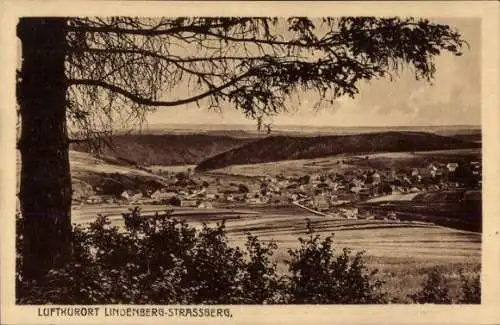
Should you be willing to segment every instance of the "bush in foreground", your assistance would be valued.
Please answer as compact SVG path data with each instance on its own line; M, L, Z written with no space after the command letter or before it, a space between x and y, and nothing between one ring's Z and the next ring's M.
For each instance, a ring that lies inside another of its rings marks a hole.
M299 248L289 251L288 274L278 275L276 264L272 262L273 251L277 248L275 243L264 243L249 235L244 248L232 247L229 243L224 223L211 227L204 225L199 229L165 215L144 218L139 209L135 209L124 215L125 228L113 227L105 216L100 216L86 228L75 226L73 230L73 260L62 269L50 270L44 279L34 282L26 282L18 275L16 295L19 304L179 304L275 304L279 303L310 304L342 303L346 304L385 303L385 297L380 288L381 282L375 279L375 273L367 273L361 254L352 255L348 249L335 256L331 236L321 241L308 222L309 238L300 240ZM18 254L18 271L23 260ZM23 240L18 236L18 249ZM22 233L18 227L18 234Z
M290 259L286 262L289 268L286 291L289 303L298 304L369 304L386 302L386 295L381 291L382 282L376 279L377 270L369 273L362 258L363 252L351 256L350 250L346 248L336 257L333 246L333 237L329 236L322 240L319 235L315 235L310 223L308 221L308 238L299 238L300 246L294 250L289 250Z
M450 304L454 303L463 304L481 304L481 293L480 276L474 276L468 277L464 275L463 271L459 272L460 281L458 297L454 298L450 295L449 284L449 280L445 278L440 269L435 266L429 273L425 279L421 290L408 297L416 303L425 304L425 303L440 304Z
M461 283L461 295L459 303L468 304L481 304L481 289L480 276L472 276L471 278L467 278L461 271L460 275Z
M348 248L336 254L332 235L322 239L313 231L311 223L307 223L307 238L299 238L299 247L288 251L289 256L286 262L289 271L282 275L277 273L277 265L271 261L277 246L274 242L264 243L249 235L243 248L230 246L224 222L212 227L204 225L198 230L185 222L170 218L168 214L142 217L138 208L124 215L125 227L112 226L106 217L100 216L87 227L75 226L73 230L73 250L72 261L63 268L49 271L45 278L39 281L24 281L19 273L16 278L16 296L18 304L259 304L365 304L386 303L388 300L376 271L368 272L361 252L353 255ZM419 303L448 304L452 303L471 304L481 304L481 288L479 276L467 276L461 271L458 298L450 294L450 283L439 268L433 268L426 277L420 290L409 296L412 302ZM22 246L22 219L18 217L16 243L18 250L16 265L18 272L23 264L19 250Z

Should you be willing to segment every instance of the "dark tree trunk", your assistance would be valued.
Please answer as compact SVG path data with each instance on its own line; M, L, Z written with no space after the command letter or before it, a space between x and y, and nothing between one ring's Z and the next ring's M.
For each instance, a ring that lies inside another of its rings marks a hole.
M66 120L66 81L65 74L66 22L64 18L22 18L19 22L17 32L22 44L22 66L18 94L22 124L20 140L18 144L22 158L20 189L19 195L23 220L23 276L28 279L40 278L49 268L59 266L65 263L71 249L71 220L70 216L72 195Z

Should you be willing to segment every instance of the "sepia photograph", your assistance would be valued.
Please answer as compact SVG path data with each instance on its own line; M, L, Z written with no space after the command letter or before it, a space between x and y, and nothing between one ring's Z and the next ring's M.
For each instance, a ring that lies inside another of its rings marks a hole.
M12 186L2 188L2 201L10 187L16 192L8 195L13 208L3 217L12 221L9 282L2 278L2 286L12 288L12 303L16 307L36 306L32 319L47 322L105 317L111 320L124 317L221 320L236 317L241 305L329 306L348 305L456 306L484 304L485 232L498 230L498 223L486 229L486 218L497 219L485 211L486 153L494 154L485 122L497 116L485 104L485 59L485 32L481 16L433 14L357 14L320 10L308 15L296 10L287 15L273 11L186 14L186 9L175 15L165 10L147 15L104 11L100 14L22 14L12 19L13 80L2 80L12 86L14 98L2 110L10 111L16 126L10 122L13 169L11 173ZM2 240L2 272L7 260Z

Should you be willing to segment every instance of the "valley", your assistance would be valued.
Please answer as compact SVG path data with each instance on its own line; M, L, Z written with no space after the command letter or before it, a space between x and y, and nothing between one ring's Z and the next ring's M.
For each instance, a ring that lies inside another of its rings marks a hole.
M458 148L427 150L384 151L337 153L316 157L256 163L234 164L209 170L197 168L202 161L190 160L183 164L178 160L171 160L168 164L143 162L126 163L108 159L96 158L85 152L71 151L70 155L74 194L73 199L72 220L74 224L87 225L99 214L108 216L113 226L123 226L122 213L126 213L135 207L140 207L142 216L169 213L173 218L185 220L198 228L204 223L213 224L224 221L232 245L243 246L249 233L264 241L274 241L279 246L272 257L281 272L286 272L287 250L299 247L298 237L306 235L306 220L310 220L317 233L323 236L333 233L338 254L346 246L355 252L364 251L370 269L378 269L386 289L393 293L396 301L407 302L407 295L418 288L430 268L438 266L446 276L456 283L459 269L468 274L479 274L481 261L481 148L458 141ZM243 141L240 146L223 152L237 151L251 142ZM213 149L196 149L200 152Z

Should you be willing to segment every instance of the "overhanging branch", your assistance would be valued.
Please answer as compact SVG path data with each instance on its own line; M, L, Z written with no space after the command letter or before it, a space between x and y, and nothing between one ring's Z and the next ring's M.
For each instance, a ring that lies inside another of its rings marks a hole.
M317 42L313 43L303 42L297 40L281 41L273 39L266 39L253 37L243 38L232 36L226 34L213 32L209 28L215 28L219 26L183 26L166 29L132 29L107 26L101 27L85 26L81 27L73 26L68 26L67 29L74 32L101 33L127 34L144 36L149 37L187 33L198 35L202 35L211 36L221 40L236 42L249 43L274 46L293 46L309 48L317 47L321 45Z
M67 52L74 53L82 53L111 54L127 54L148 56L166 61L166 62L177 63L183 63L219 61L248 61L265 60L270 58L270 55L254 56L218 56L196 57L181 57L173 55L163 55L157 52L150 50L135 48L111 48L107 49L99 48L84 48L70 47Z
M94 26L70 25L66 27L68 31L99 33L105 33L128 34L148 36L156 36L173 34L185 32L194 33L198 33L211 28L228 28L243 23L251 18L246 17L242 17L230 21L226 21L216 24L208 24L198 25L194 24L179 26L174 26L169 28L159 29L165 24L158 24L150 28L126 28L108 25Z
M226 88L230 87L242 79L250 75L250 71L247 72L218 87L215 87L203 93L188 98L172 101L159 101L143 97L139 95L115 85L106 82L101 80L79 79L68 79L68 85L85 85L103 88L121 95L141 105L152 106L158 106L171 107L195 102L204 98L215 94Z

